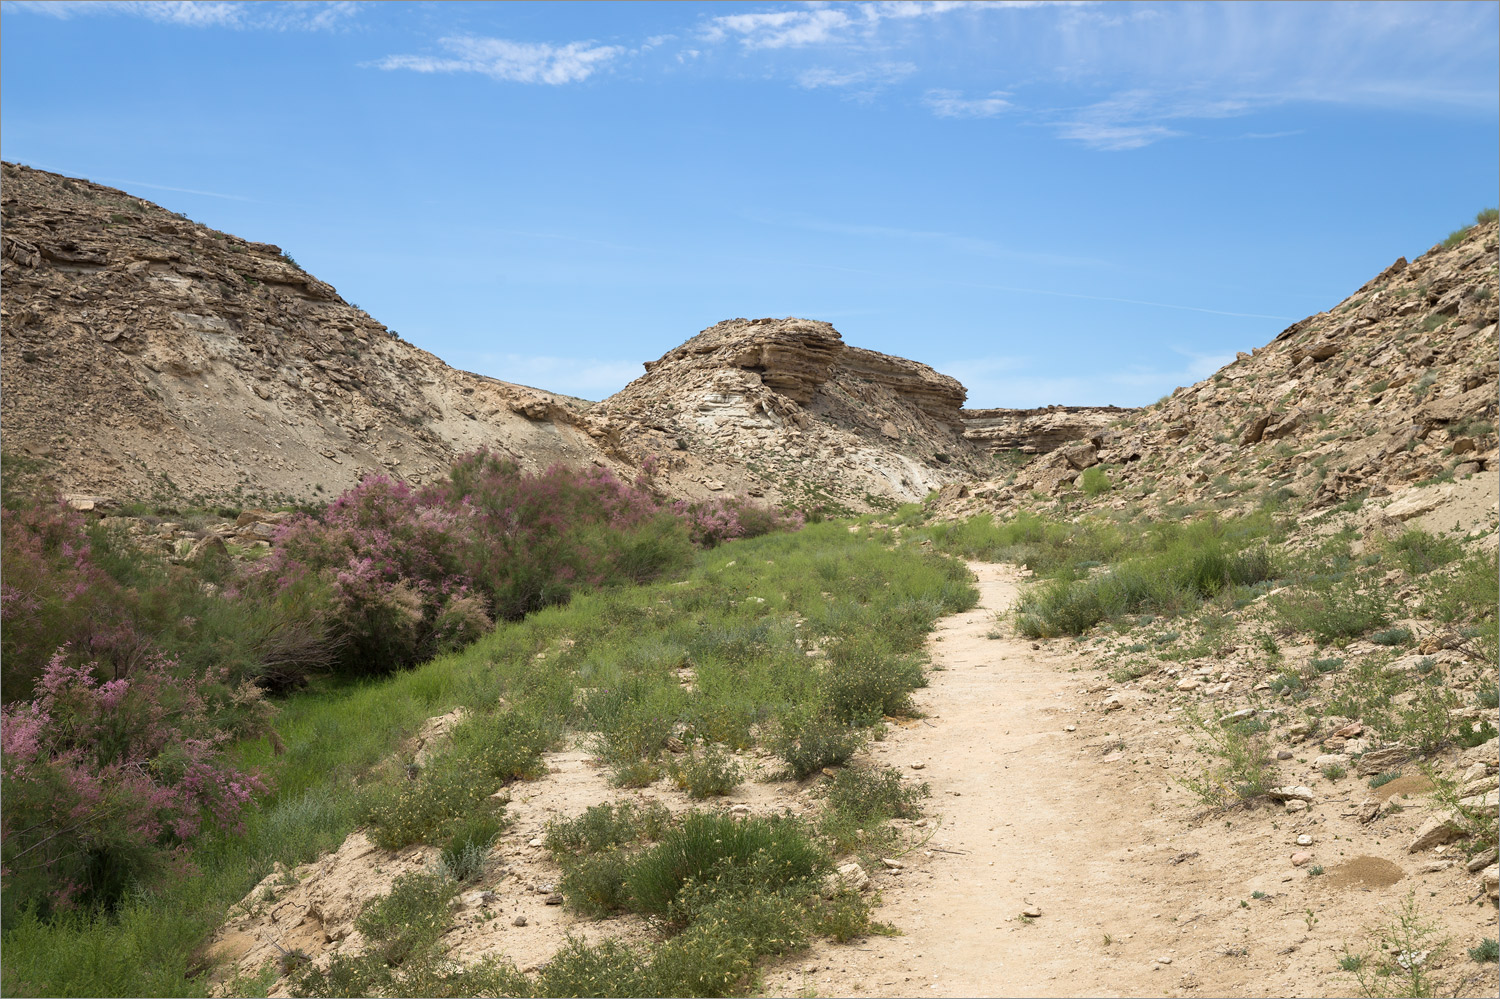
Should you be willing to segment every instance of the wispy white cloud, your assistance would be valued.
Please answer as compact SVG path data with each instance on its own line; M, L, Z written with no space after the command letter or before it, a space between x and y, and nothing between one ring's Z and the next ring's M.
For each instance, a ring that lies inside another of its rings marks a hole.
M252 202L256 200L245 196L151 183L112 177L100 177L99 180L113 184L127 185L132 188L136 187L180 193L244 202Z
M1076 405L1144 405L1180 386L1197 383L1233 360L1233 355L1213 355L1172 348L1183 360L1175 366L1138 365L1119 369L1086 371L1065 375L1049 375L1041 373L1046 368L1034 357L1006 355L955 360L937 365L938 369L959 379L969 391L967 405L972 408L1028 408L1055 404Z
M870 39L882 23L887 21L910 22L969 8L1001 9L1040 6L1042 0L996 0L990 3L971 0L888 0L833 6L819 3L751 13L723 15L710 19L700 33L709 42L738 41L745 50L799 48Z
M747 49L774 49L822 44L842 37L857 21L846 9L823 7L804 7L795 9L719 16L712 19L702 32L705 40L716 43L734 37Z
M506 353L477 353L465 359L476 372L506 381L531 386L545 386L547 391L593 400L604 399L644 373L641 362L615 359L584 358Z
M355 14L359 5L351 0L331 2L238 2L234 0L7 0L4 9L43 15L64 20L80 17L111 15L136 17L160 23L184 27L278 30L328 30L339 26Z
M501 81L558 85L584 80L606 66L625 51L624 47L598 44L586 41L557 45L546 43L517 42L504 39L472 36L457 36L439 39L439 44L451 54L444 56L416 55L391 55L370 64L384 70L409 70L424 73L479 73Z
M797 78L798 84L805 89L831 88L850 90L857 96L863 98L871 97L893 84L917 72L917 66L910 62L884 62L870 66L846 69L836 69L828 67L817 67L803 71Z
M1013 106L1006 98L1010 95L1002 91L993 91L982 97L967 98L959 91L944 89L930 89L923 96L922 103L930 109L935 116L946 118L987 118L1001 114Z

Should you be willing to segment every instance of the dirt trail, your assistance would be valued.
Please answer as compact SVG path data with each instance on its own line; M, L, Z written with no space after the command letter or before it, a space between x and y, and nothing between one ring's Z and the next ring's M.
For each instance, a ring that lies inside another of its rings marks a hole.
M875 759L931 783L933 798L928 811L943 817L927 846L900 859L905 868L879 876L883 903L876 916L902 929L901 937L871 937L854 949L822 947L779 974L781 983L816 987L820 994L972 996L1159 994L1181 976L1155 961L1180 949L1179 935L1160 924L1179 910L1160 885L1144 884L1132 859L1149 837L1154 798L1150 785L1126 786L1098 763L1109 747L1101 716L1079 710L1080 678L1065 671L1070 657L1042 653L1001 625L1005 638L991 639L996 612L1010 606L1019 588L1014 567L974 563L982 600L974 610L941 620L932 637L933 673L916 700L926 718L874 745ZM1131 972L1112 967L1123 943L1135 958ZM1020 917L1030 905L1042 912L1033 922Z
M775 995L945 996L1346 995L1353 986L1336 968L1343 944L1367 945L1370 921L1387 916L1407 890L1447 886L1420 876L1399 835L1363 845L1406 873L1399 885L1311 877L1287 862L1297 834L1315 833L1318 857L1336 874L1355 821L1336 812L1354 806L1330 800L1329 811L1279 817L1277 809L1194 823L1198 809L1165 768L1191 744L1167 707L1130 693L1122 710L1103 711L1103 677L1081 652L1057 642L1039 650L994 615L1014 602L1021 578L1012 566L971 563L982 595L978 608L940 621L930 640L933 672L915 700L926 717L873 745L875 761L931 783L929 814L941 818L929 842L897 859L903 868L870 872L883 902L874 915L902 932L840 947L826 942L766 972L766 992ZM1463 923L1486 920L1471 908ZM1041 915L1022 918L1033 905Z

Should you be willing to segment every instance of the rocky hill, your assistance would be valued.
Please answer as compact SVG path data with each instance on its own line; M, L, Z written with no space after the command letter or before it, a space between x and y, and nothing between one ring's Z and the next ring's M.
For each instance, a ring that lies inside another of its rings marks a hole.
M530 469L559 461L604 459L586 417L570 399L456 370L400 338L274 247L215 231L122 191L6 163L3 168L3 305L0 316L5 451L43 461L63 491L142 499L211 500L233 497L303 500L339 492L369 472L385 470L417 482L444 471L453 455L482 445L507 452Z
M685 463L674 451L696 456L705 463L702 479L709 483L804 506L857 509L919 499L948 482L972 477L985 467L984 452L966 437L960 408L967 394L961 383L922 364L847 345L829 323L793 318L722 321L647 366L647 373L595 408L594 413L620 427L619 438L631 454L665 454L670 467Z
M979 450L962 439L962 385L919 364L847 346L828 324L797 320L735 320L717 325L656 362L628 389L598 405L458 370L403 340L273 246L216 231L117 189L8 163L0 171L4 297L0 310L0 375L5 454L34 460L64 493L176 503L305 501L336 494L370 472L385 471L417 483L441 473L455 455L481 446L507 453L525 468L596 462L630 476L648 454L664 455L663 486L677 495L701 497L727 489L805 505L860 509L918 498L949 479L980 475Z
M1497 223L1489 219L1409 262L1402 257L1334 308L1294 323L1265 346L1245 353L1213 375L1037 458L1009 477L976 484L947 508L954 515L981 509L1005 511L1031 501L1034 492L1076 504L1116 506L1248 502L1276 489L1314 511L1360 496L1380 497L1411 484L1484 474L1492 486L1496 464L1497 338Z

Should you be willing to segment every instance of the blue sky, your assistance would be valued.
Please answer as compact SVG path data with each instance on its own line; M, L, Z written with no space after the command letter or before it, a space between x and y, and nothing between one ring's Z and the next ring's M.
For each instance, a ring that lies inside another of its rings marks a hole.
M965 381L972 406L1149 402L1344 297L1399 255L1415 256L1500 198L1500 4L1453 4L399 4L7 2L0 6L0 155L123 188L214 227L275 244L403 336L461 368L596 399L618 389L652 359L721 318L797 315L831 321L852 344L922 360Z

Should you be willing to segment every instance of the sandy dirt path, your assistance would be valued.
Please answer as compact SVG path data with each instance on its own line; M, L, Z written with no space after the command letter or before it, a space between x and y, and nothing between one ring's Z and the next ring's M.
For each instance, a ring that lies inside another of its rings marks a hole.
M1169 967L1155 958L1173 956L1180 935L1158 925L1176 912L1161 889L1144 883L1131 860L1148 838L1153 815L1151 785L1128 788L1097 764L1108 748L1101 716L1079 710L1081 678L1066 671L1068 659L1037 650L1004 625L1002 639L986 637L997 628L995 613L1009 607L1019 588L1014 566L973 563L982 598L976 609L941 620L931 638L933 673L916 700L925 717L873 746L876 763L900 768L932 785L930 812L942 816L936 832L926 846L899 859L905 868L876 874L883 902L876 916L900 928L902 936L870 938L850 949L825 946L767 978L770 989L815 990L821 995L1039 996L1157 994L1177 983ZM1124 949L1134 957L1128 983L1110 968ZM1021 918L1030 905L1042 912L1034 921Z
M1257 863L1237 860L1237 844L1262 854L1271 844L1220 826L1210 843L1186 822L1181 792L1163 768L1182 731L1127 711L1101 713L1098 675L1076 653L1036 648L994 615L1012 605L1021 579L1013 566L971 563L982 597L976 609L941 620L930 639L933 671L915 700L925 716L871 747L875 763L901 768L933 789L928 812L939 820L928 843L897 859L901 869L871 871L883 903L874 914L902 932L841 947L827 943L766 973L766 992L779 995L1086 996L1218 994L1307 995L1310 982L1286 955L1316 948L1318 966L1332 965L1328 942L1310 939L1299 900L1287 897L1282 869L1256 876ZM1264 888L1268 904L1250 912L1238 902ZM1033 905L1040 916L1022 918Z

